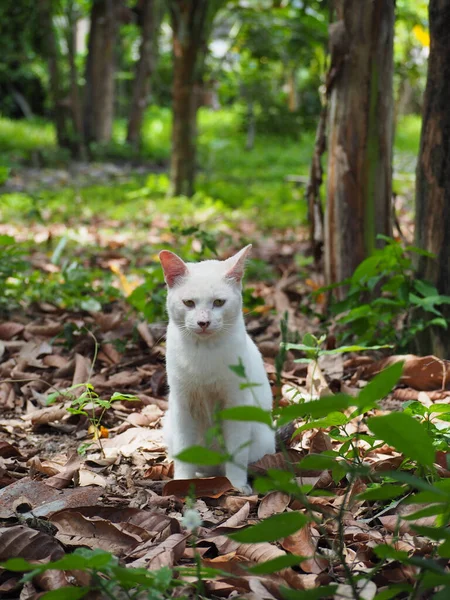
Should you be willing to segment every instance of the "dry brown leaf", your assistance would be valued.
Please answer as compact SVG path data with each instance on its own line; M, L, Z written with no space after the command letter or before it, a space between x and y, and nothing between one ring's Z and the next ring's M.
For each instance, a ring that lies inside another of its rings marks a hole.
M360 579L356 581L356 586L358 590L358 596L360 600L373 600L377 594L377 588L376 584L372 581L365 579ZM354 595L352 587L350 585L340 583L336 591L334 596L335 600L354 600Z
M288 494L278 491L268 493L262 500L258 508L258 518L262 519L266 518L275 514L284 512L289 505L290 501L290 497Z
M24 325L19 323L13 322L4 322L0 324L0 340L9 340L23 331L25 327Z
M154 452L164 450L162 431L158 430L135 427L133 427L120 434L109 438L102 442L103 449L117 449L124 457L131 457L137 450L144 450Z
M273 454L267 454L257 461L249 465L249 470L259 475L266 474L269 469L288 470L296 466L296 465L305 455L305 454L293 449L289 449L286 453L280 452Z
M294 534L285 538L281 542L281 546L286 550L294 554L302 556L310 557L301 563L301 567L305 572L317 574L328 569L328 560L321 556L316 556L318 534L316 530L312 528L311 524L308 524Z
M57 489L63 489L69 486L73 479L75 474L79 471L81 464L81 459L80 455L75 452L69 456L68 460L59 473L56 474L48 479L47 478L46 484Z
M51 518L50 522L58 528L58 532L55 537L65 545L76 546L86 546L92 549L100 548L100 549L111 552L118 556L122 556L134 548L144 540L134 532L124 531L120 524L116 524L100 519L92 520L84 517L78 513L71 513L67 515L64 513L58 513L58 515Z
M75 368L73 376L72 385L73 386L88 382L91 369L91 364L88 358L76 352L75 357ZM81 386L78 390L80 394L85 390Z
M258 495L246 496L242 496L226 495L221 497L219 501L219 505L227 510L232 514L238 512L245 504L249 503L251 507L255 506L258 501Z
M158 463L153 465L146 470L143 475L143 479L151 479L155 481L165 480L173 477L174 470L173 466L173 462L168 463Z
M146 427L154 423L160 419L164 412L155 404L149 404L151 405L144 406L140 412L134 412L127 416L127 421L134 426Z
M100 351L98 354L98 360L99 360L109 365L116 365L120 363L122 356L116 349L113 344L109 343L103 343Z
M37 431L40 427L60 422L69 417L69 414L64 406L59 405L56 405L36 410L22 417L25 421L31 421L33 430Z
M317 361L312 360L308 365L306 381L306 389L308 390L308 394L311 399L318 399L327 396L331 396L332 393Z
M132 558L137 558L133 561L128 566L137 568L144 567L151 570L155 570L165 566L172 567L180 560L184 553L189 535L178 533L171 535L157 545L153 545L145 551L136 549L131 555Z
M15 405L16 394L13 385L10 383L0 383L0 405L6 409L14 409Z
M11 558L21 557L27 560L46 562L53 560L57 560L63 556L64 552L59 543L51 536L47 534L21 525L16 526L0 528L0 561L5 561Z
M193 489L195 497L199 498L203 497L218 498L230 490L234 489L229 480L225 477L210 477L206 478L201 478L182 480L173 480L166 483L163 489L163 496L174 495L183 498L190 494L191 489Z
M332 450L332 444L330 436L325 432L322 429L316 430L310 438L310 445L309 452L311 453L320 454L325 451L329 451Z
M140 322L137 326L137 330L150 349L154 349L153 348L155 344L155 341L150 331L147 323L143 321L144 322Z
M61 490L57 490L39 481L35 481L28 477L24 477L5 488L0 490L0 517L5 519L15 517L14 506L18 498L26 498L33 510L33 515L37 517L44 517L63 509L86 504L96 504L101 493L101 490L94 488L79 489L79 488Z
M431 355L422 357L414 355L398 355L387 357L360 369L359 376L365 378L369 378L373 377L384 369L393 364L400 361L404 361L403 372L400 382L405 384L410 387L420 391L443 390L450 386L450 361L444 360Z
M6 441L0 441L0 457L7 458L13 457L22 456L19 450L13 445Z

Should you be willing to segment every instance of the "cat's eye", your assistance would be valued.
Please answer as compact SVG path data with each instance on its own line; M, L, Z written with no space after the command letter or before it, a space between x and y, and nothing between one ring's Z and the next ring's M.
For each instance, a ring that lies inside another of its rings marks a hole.
M187 307L190 308L194 308L195 306L195 302L192 300L183 300L183 304Z
M214 299L213 306L216 307L221 307L225 304L225 300L223 299L216 299L215 301Z

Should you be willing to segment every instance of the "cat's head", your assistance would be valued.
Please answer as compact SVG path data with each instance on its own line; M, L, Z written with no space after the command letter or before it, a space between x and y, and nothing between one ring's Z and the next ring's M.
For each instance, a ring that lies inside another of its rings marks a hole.
M245 261L252 246L248 245L235 255L224 261L209 260L198 263L186 263L174 253L166 250L161 251L159 255L168 289L167 305L170 321L174 323L187 335L191 335L199 339L207 339L225 332L229 331L242 315L242 278L244 273Z

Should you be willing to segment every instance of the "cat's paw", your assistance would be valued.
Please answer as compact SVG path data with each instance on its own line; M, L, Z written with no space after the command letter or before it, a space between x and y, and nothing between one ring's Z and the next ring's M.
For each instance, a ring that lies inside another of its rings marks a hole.
M238 491L244 495L251 495L253 492L252 487L247 483L237 483L232 486Z

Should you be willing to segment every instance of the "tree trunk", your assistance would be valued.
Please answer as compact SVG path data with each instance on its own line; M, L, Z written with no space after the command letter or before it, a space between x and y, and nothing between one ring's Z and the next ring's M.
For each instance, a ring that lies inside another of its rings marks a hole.
M93 0L90 27L86 68L86 79L84 113L84 129L87 142L107 142L111 139L114 110L114 79L115 65L114 54L117 29L117 17L119 0Z
M207 48L207 44L214 17L224 0L170 0L169 3L173 33L174 76L172 98L173 124L172 137L171 174L171 192L175 195L184 195L191 196L194 190L196 151L198 92L202 87L203 66Z
M449 34L450 12L450 0L430 0L429 8L430 42L427 83L424 98L422 130L416 181L416 218L415 223L416 245L434 254L436 258L420 257L418 263L418 276L435 285L440 294L450 295L450 112L449 108L450 88L450 38ZM419 342L420 352L433 353L440 357L450 358L450 335L447 329L433 328L425 331ZM449 305L444 305L443 315L450 322ZM430 318L431 313L425 313Z
M137 62L135 76L133 84L132 97L129 116L127 135L127 141L136 147L140 144L142 122L145 110L148 104L151 90L151 76L154 70L157 56L157 33L162 15L162 8L159 0L143 0L142 5L142 31L139 58Z
M335 70L335 80L331 91L329 111L329 144L327 202L325 230L325 262L327 283L335 283L349 277L361 261L371 254L375 247L377 234L391 235L391 223L393 110L393 54L394 0L336 0L337 22L332 30L337 36L335 40L331 40L331 74Z
M59 147L71 148L71 142L67 118L68 117L67 102L63 88L59 60L59 51L58 44L53 23L52 5L51 0L39 0L38 7L40 23L43 33L44 52L45 52L49 70L50 94L53 110L57 140Z
M82 160L86 160L86 149L84 141L83 118L81 97L78 82L78 72L76 64L76 52L77 18L73 1L67 4L67 30L66 34L68 53L70 80L71 105L73 126L74 130L72 138L73 148L73 154Z

